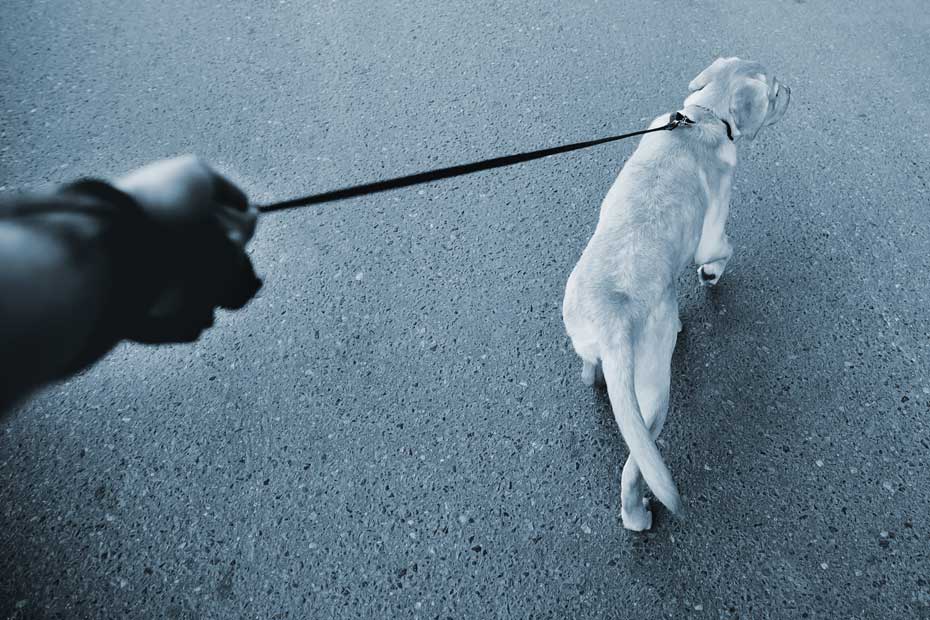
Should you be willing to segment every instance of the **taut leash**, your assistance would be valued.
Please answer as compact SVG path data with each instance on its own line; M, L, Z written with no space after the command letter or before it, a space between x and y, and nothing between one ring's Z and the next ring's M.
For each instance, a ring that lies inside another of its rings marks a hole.
M306 196L285 201L257 206L259 212L266 213L351 198L468 174L491 169L509 166L549 156L582 149L658 131L672 130L681 125L690 125L694 122L679 112L670 115L668 123L660 127L642 130L604 138L500 157L413 174Z

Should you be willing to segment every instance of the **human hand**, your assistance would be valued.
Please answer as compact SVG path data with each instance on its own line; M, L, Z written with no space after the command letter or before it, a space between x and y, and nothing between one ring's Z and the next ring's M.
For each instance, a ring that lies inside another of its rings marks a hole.
M261 286L244 248L255 231L258 213L242 191L199 159L190 155L158 161L144 166L115 181L112 185L133 197L145 213L157 226L164 255L157 258L159 290L149 311L130 331L127 338L146 343L185 342L196 340L202 331L213 324L215 308L239 309L247 302Z

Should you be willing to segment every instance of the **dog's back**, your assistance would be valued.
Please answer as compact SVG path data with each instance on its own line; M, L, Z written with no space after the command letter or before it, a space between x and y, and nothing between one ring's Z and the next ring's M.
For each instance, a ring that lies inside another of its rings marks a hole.
M616 312L641 318L674 286L678 274L691 258L699 240L706 193L701 185L701 172L684 176L681 171L698 169L698 159L702 154L687 139L672 132L660 132L644 136L602 202L597 227L569 278L563 303L563 316L569 336L581 335L588 322L600 323ZM667 115L654 120L653 127L667 119Z

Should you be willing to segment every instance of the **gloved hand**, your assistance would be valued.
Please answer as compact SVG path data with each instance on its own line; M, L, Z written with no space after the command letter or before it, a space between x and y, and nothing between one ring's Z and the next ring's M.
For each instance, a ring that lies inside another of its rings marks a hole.
M142 319L129 326L128 338L143 343L187 342L196 340L202 331L213 324L215 307L238 309L250 300L261 286L244 248L255 231L258 213L240 189L195 156L183 156L148 164L115 181L113 185L133 198L157 228L163 255L156 258L158 269L153 284L159 290L152 297L155 301Z

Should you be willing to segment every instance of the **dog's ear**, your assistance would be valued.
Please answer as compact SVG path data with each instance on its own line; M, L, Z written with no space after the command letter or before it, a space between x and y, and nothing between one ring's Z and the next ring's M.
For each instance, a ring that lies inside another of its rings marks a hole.
M690 92L694 92L703 88L717 77L727 65L739 59L735 57L731 58L718 57L711 65L706 68L690 82L688 87Z
M729 115L733 126L734 137L742 136L749 140L753 140L763 125L767 115L770 103L768 94L769 90L768 85L761 81L753 78L743 78L738 80L738 84L730 99Z

